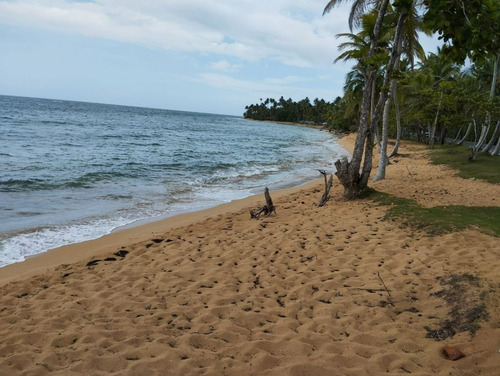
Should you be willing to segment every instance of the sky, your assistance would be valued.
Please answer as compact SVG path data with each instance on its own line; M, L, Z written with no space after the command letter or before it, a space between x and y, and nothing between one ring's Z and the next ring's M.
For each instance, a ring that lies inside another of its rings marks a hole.
M335 34L348 32L347 20L350 7L349 1L335 8L329 14L321 16L327 0L38 0L0 0L0 95L8 95L49 98L234 115L242 116L246 105L258 103L260 99L285 97L295 100L320 98L330 101L341 95L345 76L353 63L332 63L339 54L337 47L342 41ZM438 44L435 39L424 37L420 42L432 53Z

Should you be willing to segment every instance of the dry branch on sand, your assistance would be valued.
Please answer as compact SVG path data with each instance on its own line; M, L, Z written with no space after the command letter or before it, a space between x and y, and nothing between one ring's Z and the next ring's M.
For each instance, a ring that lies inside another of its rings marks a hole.
M251 218L256 219L258 219L263 212L267 218L273 211L276 215L276 208L273 203L271 197L269 193L269 190L266 186L264 193L266 201L265 205L259 208L250 210Z
M321 199L317 206L321 207L324 206L329 199L330 198L329 193L333 183L333 175L332 173L327 181L327 176L326 171L322 170L318 171L324 176L325 186L325 190Z

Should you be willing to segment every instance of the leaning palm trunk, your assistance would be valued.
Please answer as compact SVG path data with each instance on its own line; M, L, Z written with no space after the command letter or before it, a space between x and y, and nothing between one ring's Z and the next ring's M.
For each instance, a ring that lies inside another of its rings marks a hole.
M434 122L432 128L431 128L429 133L430 133L429 145L431 149L434 148L435 137L435 133L439 116L443 98L443 92L441 92L440 98L438 104L438 106Z
M373 119L375 107L375 103L376 85L376 78L375 78L372 83L372 90L370 106L370 121ZM381 149L381 144L378 127L375 127L375 135L374 133L375 141L376 142L379 152Z
M460 127L457 132L455 137L454 138L451 142L451 144L457 144L458 141L461 134L462 129Z
M498 76L498 67L500 59L500 54L498 54L493 57L493 62L494 66L493 75L490 92L490 98L493 98L495 94L496 84Z
M365 159L372 159L373 137L372 128L369 123L369 117L371 93L372 84L375 77L375 68L369 64L367 71L367 78L364 85L361 107L361 112L357 135L351 161L350 162L345 158L335 161L336 170L336 175L344 188L344 197L348 199L355 199L366 189L368 178L365 171L360 174L360 168L364 153ZM379 6L377 18L370 43L369 60L374 56L377 48L383 20L387 10L389 0L382 0Z
M491 153L492 156L496 156L500 155L500 138L499 136L496 146Z
M490 140L487 144L481 151L481 153L484 153L489 151L493 146L496 140L500 133L500 120L498 120L495 129L492 136Z
M472 147L471 148L471 156L468 161L473 161L476 159L480 149L484 142L489 131L490 125L486 126L487 125L483 125L481 128L481 132L478 139L476 130L476 141ZM477 128L475 125L475 129Z
M461 140L456 143L456 145L462 145L465 140L466 140L469 135L472 128L472 123L469 123L468 127L465 134Z

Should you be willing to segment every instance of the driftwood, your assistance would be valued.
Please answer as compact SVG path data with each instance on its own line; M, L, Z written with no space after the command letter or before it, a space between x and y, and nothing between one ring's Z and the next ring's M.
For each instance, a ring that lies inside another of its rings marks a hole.
M330 198L329 193L333 183L333 174L329 174L331 175L327 181L327 175L326 171L322 170L318 171L324 176L325 186L325 190L318 205L320 207L324 206L329 199Z
M263 212L267 218L273 211L276 215L276 208L273 203L269 193L269 190L266 186L264 193L266 201L265 205L259 208L250 210L251 218L255 219L259 219L260 216Z

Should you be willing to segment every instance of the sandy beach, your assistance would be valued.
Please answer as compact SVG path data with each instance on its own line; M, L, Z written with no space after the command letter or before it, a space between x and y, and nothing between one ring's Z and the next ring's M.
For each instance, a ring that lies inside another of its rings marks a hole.
M383 219L387 209L368 200L342 201L342 189L335 179L331 200L322 209L316 206L323 192L322 179L302 187L271 193L278 212L260 220L250 220L249 210L263 204L263 194L197 213L191 213L115 233L96 240L64 247L0 270L0 375L401 375L497 375L500 368L500 248L498 238L473 229L435 236ZM399 155L387 169L387 179L370 185L375 189L415 200L425 208L440 205L499 206L500 186L457 177L454 170L429 164L425 146L403 142ZM482 305L490 315L473 337L466 331L441 341L426 337L428 328L435 328L448 318L451 307L441 292L453 276L474 276L461 295ZM444 344L460 349L466 357L452 362L443 355ZM353 150L354 134L340 140L346 150Z

